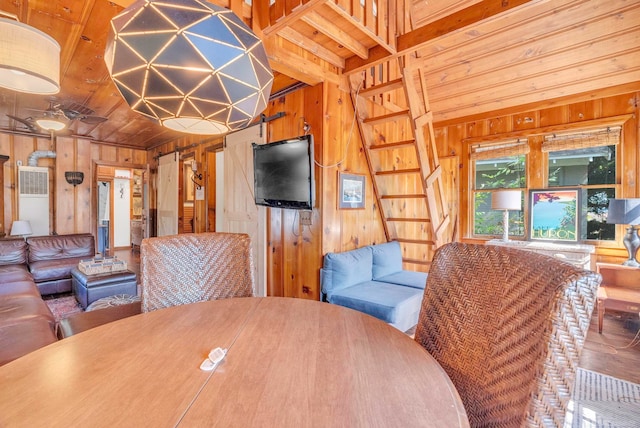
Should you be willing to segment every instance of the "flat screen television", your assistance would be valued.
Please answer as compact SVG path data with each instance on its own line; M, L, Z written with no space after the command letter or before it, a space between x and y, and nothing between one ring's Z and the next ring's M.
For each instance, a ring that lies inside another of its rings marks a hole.
M256 204L270 207L309 210L313 209L315 197L313 135L307 135L261 145L253 143L254 170L254 191Z

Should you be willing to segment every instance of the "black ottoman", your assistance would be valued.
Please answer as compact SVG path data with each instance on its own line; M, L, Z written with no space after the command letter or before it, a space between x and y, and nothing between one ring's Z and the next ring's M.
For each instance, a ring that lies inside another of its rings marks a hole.
M127 270L102 274L86 275L74 267L71 272L72 276L72 290L77 300L84 310L89 305L95 301L102 298L118 294L137 295L137 282L135 273Z

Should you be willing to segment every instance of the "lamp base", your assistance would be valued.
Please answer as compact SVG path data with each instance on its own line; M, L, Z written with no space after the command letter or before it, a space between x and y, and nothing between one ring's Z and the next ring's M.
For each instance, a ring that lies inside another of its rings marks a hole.
M509 221L509 214L508 210L503 210L503 236L502 241L507 242L509 241L508 235Z
M636 254L640 246L640 238L637 231L636 226L631 225L627 228L627 232L623 239L623 243L628 252L628 259L622 264L626 266L640 267L640 263L636 259Z

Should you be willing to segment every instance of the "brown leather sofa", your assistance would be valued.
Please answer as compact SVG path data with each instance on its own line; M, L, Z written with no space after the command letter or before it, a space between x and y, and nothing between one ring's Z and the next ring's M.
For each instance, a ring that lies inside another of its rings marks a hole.
M39 291L28 268L27 243L21 238L16 239L0 239L0 365L7 363L25 354L56 341L56 320L46 304L42 299Z
M69 235L58 235L31 237L27 239L28 251L28 266L31 274L42 295L55 294L72 291L71 271L81 260L94 257L95 253L95 241L92 234L71 234Z
M0 366L23 355L56 341L56 320L41 296L71 291L71 269L77 266L80 260L93 257L95 253L94 237L90 234L72 234L34 237L30 237L26 241L21 238L15 239L0 239Z

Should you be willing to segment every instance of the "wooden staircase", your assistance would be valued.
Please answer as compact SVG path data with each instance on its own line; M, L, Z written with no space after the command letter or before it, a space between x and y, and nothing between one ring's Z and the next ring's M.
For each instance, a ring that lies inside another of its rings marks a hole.
M373 184L374 191L387 239L399 241L403 248L403 263L417 265L415 270L427 270L436 248L452 239L446 232L450 221L442 181L442 171L436 149L432 114L430 110L423 70L419 67L406 64L406 59L396 59L387 63L350 77L352 99L357 111L357 119Z

